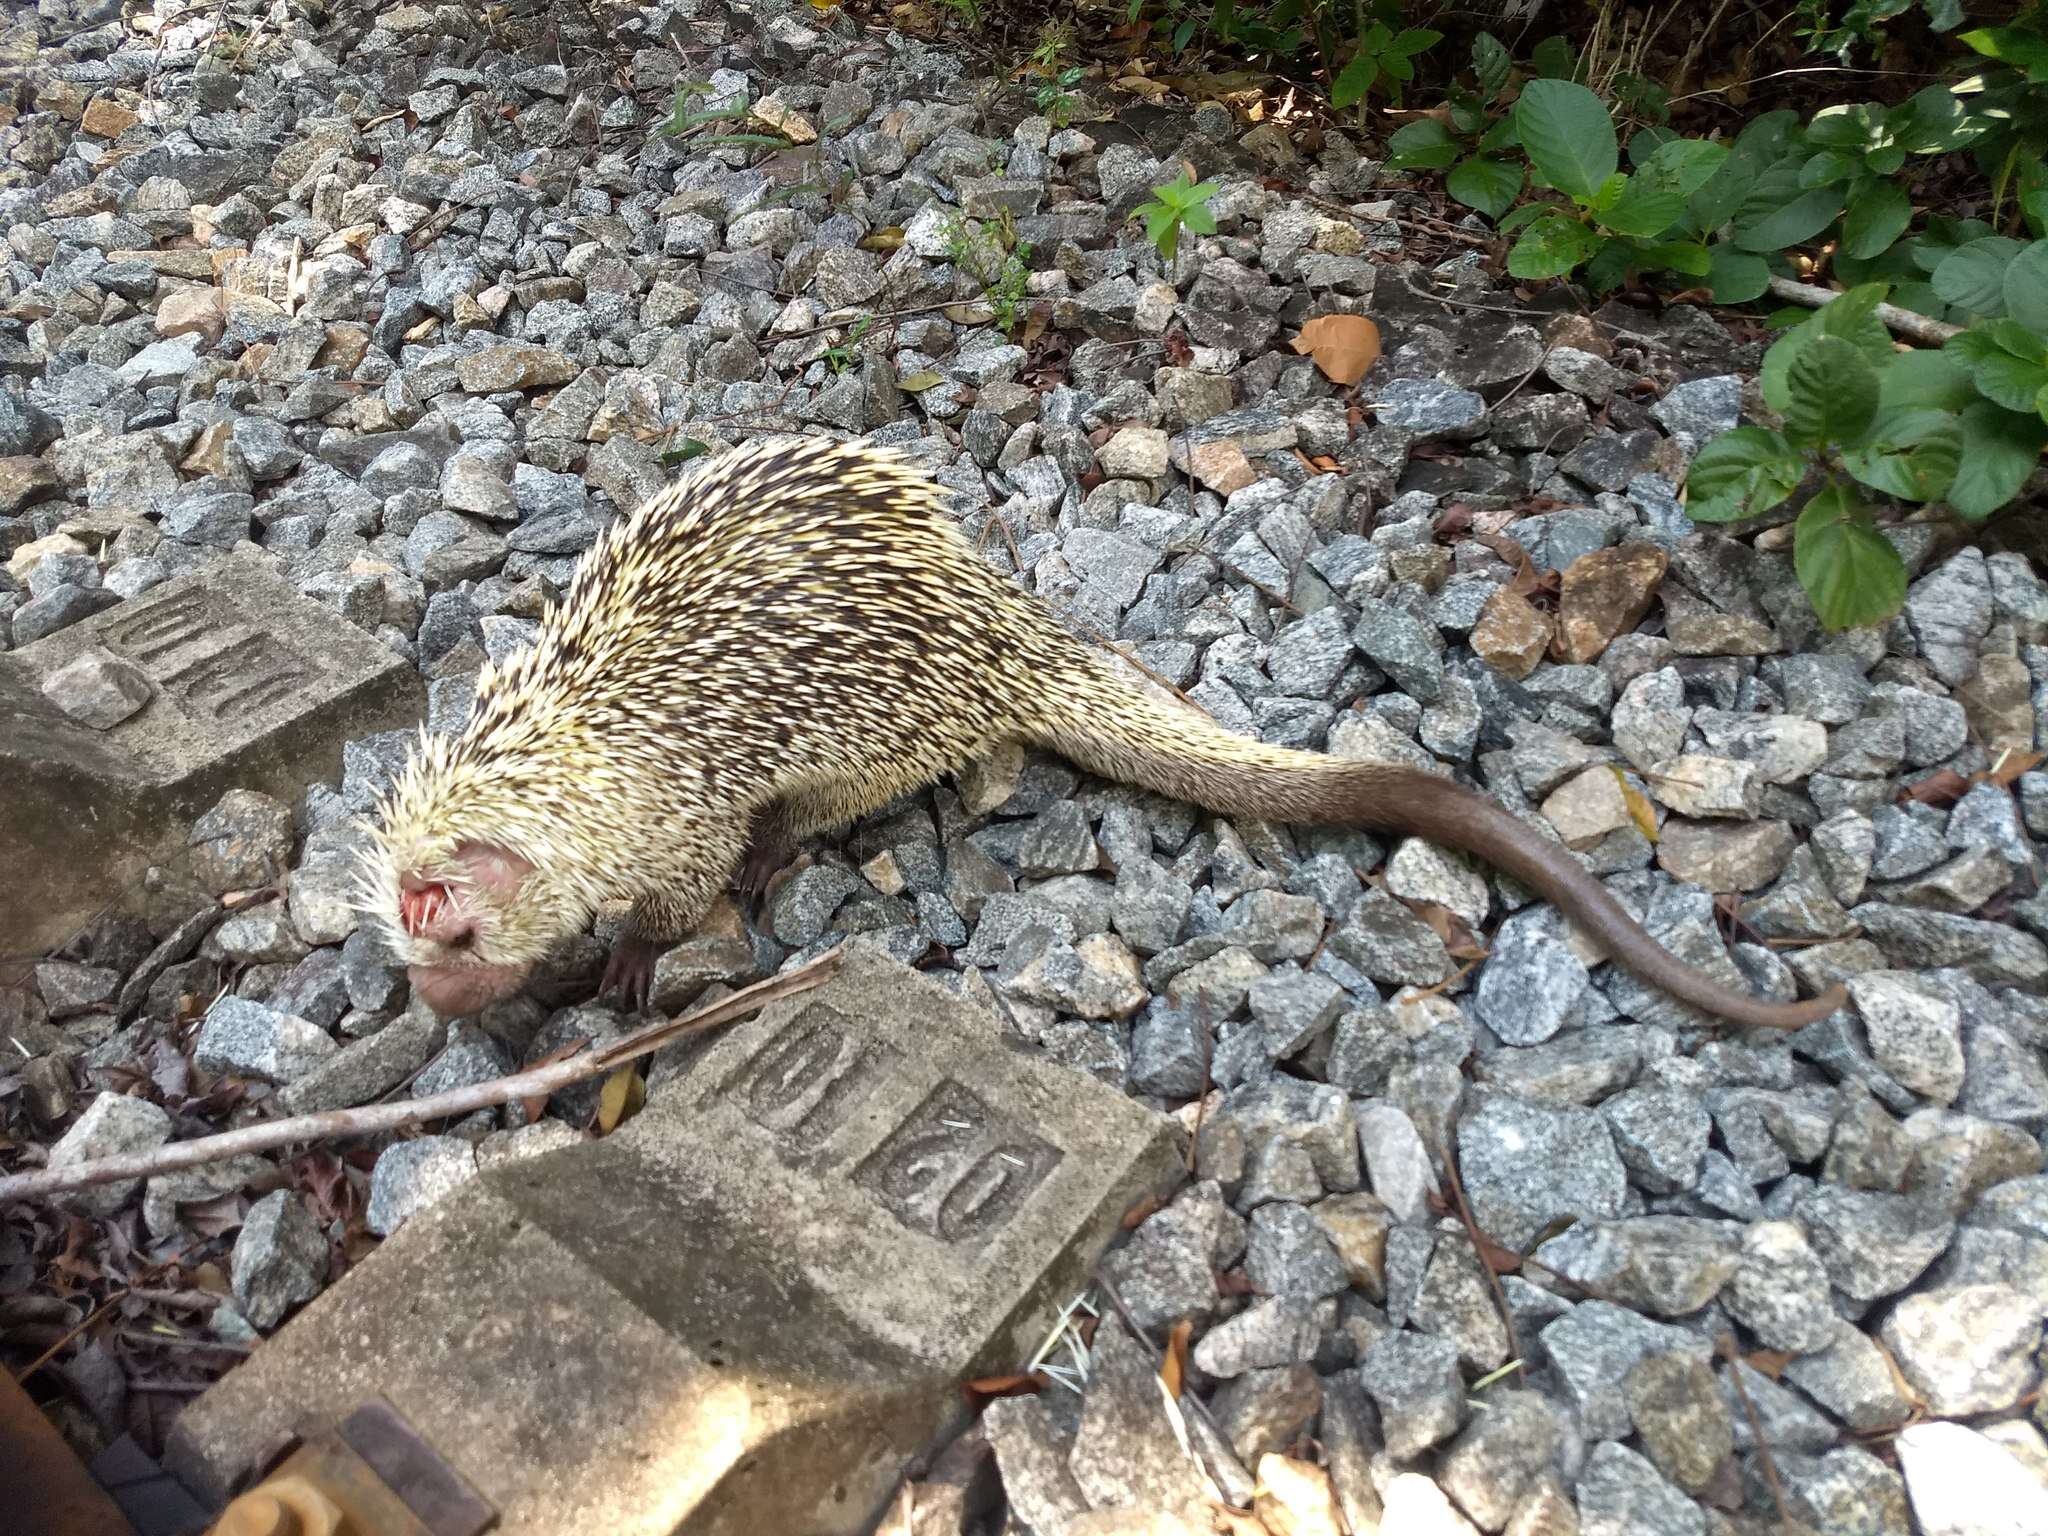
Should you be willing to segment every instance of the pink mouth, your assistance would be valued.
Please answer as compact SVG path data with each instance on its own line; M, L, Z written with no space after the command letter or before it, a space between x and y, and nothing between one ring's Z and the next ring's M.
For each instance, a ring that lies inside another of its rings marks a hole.
M408 977L414 994L439 1016L445 1018L472 1014L517 992L525 979L525 968L487 965L433 966L416 965L408 968Z

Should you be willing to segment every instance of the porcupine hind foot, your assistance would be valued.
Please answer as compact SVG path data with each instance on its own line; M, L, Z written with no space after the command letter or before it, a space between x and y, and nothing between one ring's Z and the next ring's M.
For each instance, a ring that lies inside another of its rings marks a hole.
M755 820L747 847L731 882L748 917L759 917L781 882L776 878L794 859L797 844L784 811L778 806L764 811Z

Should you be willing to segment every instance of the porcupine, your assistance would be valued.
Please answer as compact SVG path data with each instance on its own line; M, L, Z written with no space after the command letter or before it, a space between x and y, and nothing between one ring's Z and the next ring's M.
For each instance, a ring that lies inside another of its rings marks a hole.
M426 735L378 808L363 900L426 1003L442 1015L468 1013L519 990L532 967L609 902L632 902L602 988L644 1007L653 956L689 932L733 878L748 893L804 839L870 813L1011 741L1053 752L1085 770L1233 817L1411 835L1480 857L1550 900L1621 965L1687 1003L1740 1024L1792 1027L1826 1015L1842 1000L1840 988L1804 1003L1775 1003L1723 986L1662 948L1575 859L1482 794L1427 771L1264 745L1139 685L1109 653L1073 634L1042 601L982 560L945 511L939 487L898 455L867 445L783 441L730 450L650 497L599 535L529 647L483 672L467 725L456 735Z

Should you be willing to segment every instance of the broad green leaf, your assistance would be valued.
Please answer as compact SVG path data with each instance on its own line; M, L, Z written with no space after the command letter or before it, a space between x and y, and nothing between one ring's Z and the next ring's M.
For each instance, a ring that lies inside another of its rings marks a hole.
M1536 174L1547 184L1576 198L1592 201L1606 179L1618 169L1619 147L1610 115L1598 96L1583 86L1565 79L1537 79L1526 83L1514 109L1518 132Z
M1862 173L1863 162L1861 157L1844 150L1824 149L1808 157L1800 167L1799 183L1802 188L1815 188L1848 181Z
M1389 171L1413 168L1442 169L1456 163L1460 152L1459 142L1442 123L1432 118L1422 118L1401 127L1388 140L1389 156L1385 163Z
M1787 434L1795 443L1813 445L1854 443L1868 430L1878 411L1880 387L1877 371L1854 343L1836 335L1822 334L1811 339L1792 360L1787 374L1788 402L1784 413Z
M1427 50L1444 37L1441 32L1425 28L1409 28L1392 37L1386 50L1391 55L1406 59Z
M1873 367L1883 370L1896 359L1889 332L1875 314L1875 307L1885 296L1883 284L1866 284L1844 291L1818 311L1810 314L1775 342L1766 353L1760 371L1760 386L1769 405L1783 415L1789 408L1788 372L1795 358L1812 339L1821 336L1837 336L1853 342Z
M1711 179L1727 156L1726 147L1699 140L1671 139L1658 146L1635 175L1630 178L1619 200L1601 216L1601 222L1615 232L1647 239L1662 234L1677 224L1685 211L1687 200Z
M1909 243L1916 265L1930 275L1951 252L1973 241L1993 234L1992 226L1979 219L1957 220L1931 214L1926 220L1924 228Z
M1884 412L1901 412L1912 409L1932 409L1954 413L1960 411L1977 397L1966 371L1942 351L1915 351L1894 355L1881 370L1880 409Z
M1513 277L1528 280L1539 280L1566 275L1601 249L1599 237L1579 221L1552 210L1546 210L1543 216L1530 224L1508 256L1507 269Z
M1950 31L1961 24L1965 16L1960 0L1923 0L1929 27L1937 33Z
M1484 153L1496 153L1505 149L1519 147L1519 137L1512 112L1499 117L1480 139L1477 148Z
M1883 493L1914 502L1933 502L1946 494L1960 464L1963 440L1961 426L1954 414L1940 409L1881 410L1864 442L1842 453L1843 464L1859 481Z
M1529 203L1515 208L1499 221L1497 229L1500 234L1511 233L1538 218L1557 211L1556 205Z
M2024 249L2020 241L2001 236L1989 236L1960 247L1944 258L1931 274L1934 288L1944 301L1975 315L1995 317L2004 314L2003 286L2005 271Z
M1446 177L1445 188L1452 197L1490 218L1497 218L1511 206L1523 187L1524 173L1521 167L1499 159L1473 155L1459 164Z
M1886 299L1887 285L1880 283L1861 283L1845 290L1814 314L1813 323L1819 332L1850 340L1875 364L1880 364L1895 356L1888 328L1876 316L1876 307Z
M1895 615L1903 606L1907 584L1906 570L1896 550L1871 523L1868 509L1844 486L1823 488L1802 510L1795 528L1795 570L1825 628L1838 631L1881 623Z
M2020 204L2031 229L2037 238L2048 234L2048 187L2031 189L2021 194Z
M2048 334L2048 240L2036 240L2025 247L2007 266L2002 283L2002 297L2005 311L2013 320L2037 333Z
M1564 37L1554 35L1545 38L1537 44L1531 55L1532 66L1541 78L1571 80L1579 72L1578 55Z
M1378 54L1362 45L1336 79L1331 88L1331 106L1339 110L1347 108L1361 100L1380 76L1381 61Z
M1799 485L1806 468L1804 457L1782 434L1755 426L1739 427L1711 440L1700 449L1687 474L1687 515L1696 522L1728 522L1756 515L1781 503Z
M1811 145L1860 152L1872 146L1880 137L1883 108L1874 102L1829 105L1815 112L1807 124L1806 136Z
M1711 277L1712 261L1707 248L1695 242L1686 240L1666 240L1645 243L1639 249L1640 265L1647 270L1664 270L1695 278Z
M1763 257L1739 250L1724 242L1710 246L1708 275L1714 303L1723 305L1747 303L1761 296L1769 287L1770 270Z
M1482 32L1475 38L1472 48L1472 64L1481 95L1489 100L1498 94L1507 81L1512 66L1508 48L1489 32Z
M1871 151L1864 159L1865 169L1879 177L1892 177L1903 167L1906 153L1902 148L1894 145Z
M1628 190L1631 178L1625 173L1617 171L1602 182L1590 202L1591 211L1603 214L1615 207L1622 199Z
M1955 317L1951 307L1942 301L1928 281L1906 281L1898 284L1890 301L1895 305L1938 320L1950 321Z
M2048 386L2044 386L2037 396L2036 401L2037 413L2042 417L2044 424L2048 424Z
M1641 265L1633 242L1623 238L1613 237L1605 239L1583 268L1582 279L1593 292L1606 293L1621 287Z
M1790 161L1784 161L1767 169L1756 181L1734 218L1734 243L1741 249L1759 253L1775 253L1803 243L1823 232L1843 209L1842 189L1832 186L1800 190L1797 167Z
M1979 400L1964 408L1960 416L1963 438L1962 461L1946 498L1948 505L1960 515L1972 521L1981 521L2014 498L2039 460L2042 443L2048 436L2048 423L2003 409L1987 400Z
M1959 40L1982 55L2007 63L2020 70L2037 83L2048 78L2048 37L2017 27L1990 27L1959 34Z
M2048 368L2041 360L2042 343L2029 332L2009 320L1961 332L1947 343L1943 353L1956 357L1967 368L1980 394L2008 410L2032 412L2038 391L2048 383Z
M1719 170L1689 201L1689 215L1695 229L1702 234L1714 232L1734 217L1765 170L1787 156L1790 137L1798 131L1797 115L1782 108L1749 122L1736 138Z
M1881 181L1868 184L1851 194L1843 225L1842 246L1846 254L1861 259L1873 258L1890 248L1907 226L1912 212L1910 200L1904 190L1895 183Z
M1962 99L1944 83L1925 87L1887 114L1887 127L1901 147L1918 154L1947 153L1964 146L1983 134L1984 126L1966 113Z

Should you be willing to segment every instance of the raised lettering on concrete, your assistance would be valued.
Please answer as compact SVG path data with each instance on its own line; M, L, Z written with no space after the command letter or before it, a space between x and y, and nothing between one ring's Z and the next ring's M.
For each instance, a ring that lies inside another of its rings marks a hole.
M256 555L222 559L12 654L0 655L0 843L11 855L0 891L0 949L31 953L60 943L93 912L133 891L144 868L177 854L192 820L229 788L244 787L291 799L309 782L336 776L344 740L417 722L424 708L413 666L362 630L301 594ZM150 683L151 696L141 709L105 732L67 718L42 694L42 682L62 667L95 651L132 663Z
M614 1136L489 1170L410 1222L181 1416L171 1451L182 1474L217 1490L278 1433L324 1428L379 1391L499 1510L504 1536L602 1530L614 1536L838 1536L871 1528L907 1460L958 1424L962 1379L1013 1368L1030 1355L1132 1203L1172 1181L1177 1163L1166 1121L1106 1085L1007 1048L990 1016L892 959L856 951L833 982L719 1035Z

